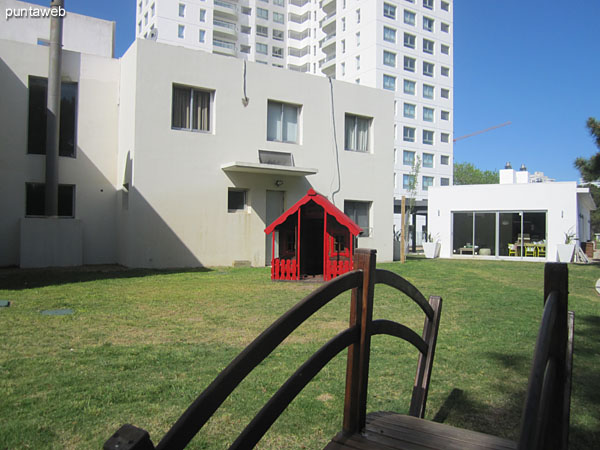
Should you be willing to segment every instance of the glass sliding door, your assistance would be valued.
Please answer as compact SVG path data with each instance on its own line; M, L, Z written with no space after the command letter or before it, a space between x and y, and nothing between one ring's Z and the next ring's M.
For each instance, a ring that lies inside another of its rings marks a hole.
M455 212L453 215L453 254L457 254L464 255L468 254L473 255L474 251L473 242L473 212Z
M546 257L546 212L523 212L523 241L524 251L523 255L526 257Z
M546 258L547 230L546 212L520 211L513 212L453 212L453 255L472 255L523 258Z
M474 238L476 255L484 256L496 256L496 212L477 212L475 215L475 233Z
M499 215L499 256L505 256L516 257L521 255L521 247L518 239L521 233L521 213L515 212L501 212Z

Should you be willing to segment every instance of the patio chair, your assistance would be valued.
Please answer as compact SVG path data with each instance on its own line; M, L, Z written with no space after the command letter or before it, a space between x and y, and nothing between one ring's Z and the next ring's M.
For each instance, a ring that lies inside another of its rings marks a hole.
M508 256L516 256L516 248L515 244L509 243L508 246Z
M528 257L535 257L537 256L536 247L535 245L529 244L525 244L525 256Z

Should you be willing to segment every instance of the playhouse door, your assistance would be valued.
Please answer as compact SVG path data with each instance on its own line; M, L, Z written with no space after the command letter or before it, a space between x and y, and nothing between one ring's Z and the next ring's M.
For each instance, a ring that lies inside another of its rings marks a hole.
M266 190L266 226L270 225L274 221L282 215L284 211L284 191L278 191ZM271 265L272 247L272 239L271 235L266 235L266 242L265 265L270 266Z

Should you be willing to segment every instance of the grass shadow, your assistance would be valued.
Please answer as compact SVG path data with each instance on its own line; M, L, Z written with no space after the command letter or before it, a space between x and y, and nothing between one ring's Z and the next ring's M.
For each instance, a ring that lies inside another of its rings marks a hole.
M514 355L495 352L487 352L480 357L495 360L500 365L509 370L510 375L495 387L502 395L504 400L501 404L490 405L474 397L472 393L467 390L454 388L434 416L433 421L441 423L445 423L462 428L495 435L501 437L514 440L518 438L520 421L527 387L527 376L529 372L531 362L521 355ZM524 383L515 383L514 379L525 379Z
M205 267L197 268L163 269L135 269L117 265L88 266L61 268L28 269L10 268L0 268L0 290L10 290L14 291L83 282L113 279L136 278L160 274L166 274L200 272L209 272L213 270Z

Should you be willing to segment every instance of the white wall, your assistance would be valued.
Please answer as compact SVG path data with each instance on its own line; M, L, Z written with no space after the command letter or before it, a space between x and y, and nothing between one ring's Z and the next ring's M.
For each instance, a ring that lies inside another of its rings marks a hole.
M114 263L116 259L115 192L119 61L115 60L65 51L63 55L62 80L78 82L78 92L76 140L76 158L59 157L59 183L76 185L75 218L81 220L83 229L83 264ZM28 114L28 88L29 76L47 77L48 65L48 47L0 40L0 125L0 152L2 159L0 166L0 207L3 213L0 217L0 266L19 264L19 220L25 216L25 182L44 182L45 166L45 155L27 154Z
M330 198L338 183L331 108L329 79L248 63L246 84L250 105L242 106L243 61L143 40L136 42L121 60L64 51L62 79L78 83L76 158L59 157L59 183L76 185L75 217L82 226L82 260L84 264L119 262L129 266L173 267L207 265L230 265L236 260L248 260L254 265L265 264L266 190L284 190L286 209L313 188ZM373 236L359 239L359 246L377 248L379 261L392 260L392 93L333 81L341 186L333 201L342 211L345 200L372 201L370 224ZM48 47L0 40L0 78L3 100L0 104L0 187L10 195L0 195L0 266L19 264L19 223L25 214L25 182L44 182L45 156L27 154L28 100L28 76L47 77ZM209 133L171 130L172 92L173 83L214 90L213 127ZM258 149L292 152L297 167L317 168L319 173L305 177L225 172L220 167L233 161L258 162ZM268 142L265 135L268 99L301 105L300 124L301 139L298 144ZM370 153L344 151L344 113L372 117ZM248 189L248 212L227 213L227 193L229 186ZM283 186L275 187L275 180L283 180ZM122 186L129 182L128 193Z
M63 49L83 53L92 54L111 58L114 54L114 44L115 22L90 17L73 13L68 10L70 2L66 2L66 15L64 19L63 34ZM50 18L16 17L6 20L6 10L29 8L42 9L49 9L39 5L13 0L0 0L0 39L4 39L36 45L39 39L49 40L50 30Z
M578 232L578 215L577 186L575 182L557 182L555 183L509 184L497 185L478 185L439 187L430 188L428 204L428 217L429 231L433 236L438 235L441 243L440 257L452 257L452 212L469 211L547 211L547 261L556 261L557 244L564 243L564 234L570 231L574 233Z
M331 118L329 81L321 77L280 70L248 62L246 85L250 104L246 107L242 106L243 62L239 60L139 39L124 60L136 57L135 86L121 86L121 92L135 90L135 110L136 114L133 122L125 115L121 116L121 128L135 127L133 151L133 185L129 197L128 224L123 235L120 262L136 266L230 265L235 260L247 260L258 266L265 264L266 190L284 190L286 209L304 195L310 187L331 198L332 190L337 186L335 156ZM335 204L343 211L345 199L372 201L371 217L372 237L359 239L359 246L378 248L378 260L392 260L392 215L393 211L392 162L392 93L334 81L335 115L342 189L335 197ZM214 128L208 133L171 130L172 87L174 83L215 91L213 108ZM235 161L258 162L258 149L292 152L296 166L318 168L318 174L305 177L232 173L221 170L221 165ZM301 144L270 142L266 140L266 116L268 99L301 105ZM372 153L344 152L344 116L346 112L372 117ZM229 187L249 189L249 210L244 213L227 213L227 192ZM275 185L276 178L285 182L279 189ZM122 94L120 107L132 109L122 103L126 100ZM122 82L132 82L128 75Z

